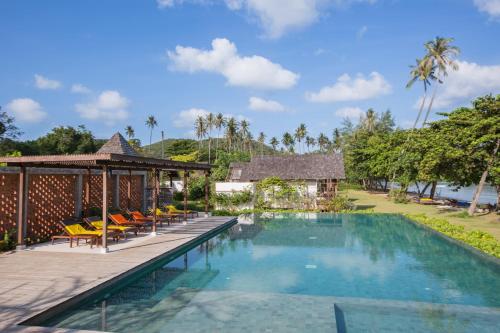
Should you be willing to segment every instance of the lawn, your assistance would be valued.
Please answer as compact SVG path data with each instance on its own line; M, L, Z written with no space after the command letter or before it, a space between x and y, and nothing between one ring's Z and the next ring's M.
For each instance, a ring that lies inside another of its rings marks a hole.
M365 191L355 190L346 190L342 193L346 195L356 204L358 210L365 209L369 209L375 212L386 213L417 214L425 214L429 217L433 217L444 218L453 224L464 226L468 230L480 230L492 234L496 239L500 241L500 216L492 213L483 216L463 217L466 214L458 214L461 212L448 212L444 213L439 211L435 206L427 206L414 203L402 204L397 204L387 199L386 193L370 193Z

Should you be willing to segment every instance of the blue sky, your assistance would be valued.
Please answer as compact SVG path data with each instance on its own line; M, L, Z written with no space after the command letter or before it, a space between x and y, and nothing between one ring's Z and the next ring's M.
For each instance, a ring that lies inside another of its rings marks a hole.
M422 92L420 85L405 90L410 64L424 53L423 43L437 36L453 37L462 51L458 58L459 70L451 74L437 92L436 111L445 111L461 105L467 105L471 99L485 93L500 93L500 0L169 0L0 1L0 32L1 50L0 104L9 114L14 115L25 139L36 138L58 125L85 125L100 138L105 138L131 124L137 135L146 144L148 131L144 124L146 117L153 113L160 125L154 134L157 141L163 129L168 137L190 137L194 116L207 112L222 113L248 119L255 136L260 131L280 137L284 131L293 131L301 121L307 124L310 134L316 136L321 132L331 135L333 128L340 126L343 118L358 119L360 112L372 107L378 111L391 110L400 126L407 126L416 116L415 104Z

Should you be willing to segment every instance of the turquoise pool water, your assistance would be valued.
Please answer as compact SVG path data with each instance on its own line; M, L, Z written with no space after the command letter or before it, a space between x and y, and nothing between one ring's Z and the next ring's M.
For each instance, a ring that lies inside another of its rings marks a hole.
M266 214L240 219L239 223L215 237L198 244L177 258L157 263L125 283L121 283L46 321L42 325L70 328L119 332L377 332L500 332L500 266L471 254L465 249L429 232L397 215Z

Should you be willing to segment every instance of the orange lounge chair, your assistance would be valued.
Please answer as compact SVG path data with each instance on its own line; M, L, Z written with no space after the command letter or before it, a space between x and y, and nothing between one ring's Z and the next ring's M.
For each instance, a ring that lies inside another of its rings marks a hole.
M107 227L108 230L114 231L118 232L122 234L125 239L126 237L126 233L128 232L132 232L137 236L138 231L137 227L129 226L121 226L113 224L108 224ZM94 217L87 217L83 219L84 222L92 228L99 231L102 231L103 227L103 222L101 218L97 216L92 216Z
M119 214L108 214L108 216L112 222L116 224L117 225L122 226L137 227L135 228L146 230L147 226L148 227L152 228L152 222L150 221L136 221L128 219L124 216L122 214L118 213Z
M131 216L134 221L139 222L151 222L151 224L154 220L153 216L144 216L141 212L137 210L133 211L127 210L127 214ZM162 226L162 224L165 220L170 226L170 222L168 218L163 217L159 214L157 214L157 221L160 222L160 226Z

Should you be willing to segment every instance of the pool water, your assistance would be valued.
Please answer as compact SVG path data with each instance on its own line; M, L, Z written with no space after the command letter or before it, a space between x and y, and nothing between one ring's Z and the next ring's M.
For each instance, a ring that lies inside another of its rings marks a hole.
M157 263L126 282L122 282L72 308L58 314L42 324L46 326L118 332L396 332L500 332L500 266L471 253L467 250L410 222L400 215L352 214L341 215L319 214L265 214L242 217L237 224L213 238L202 242L176 258Z

